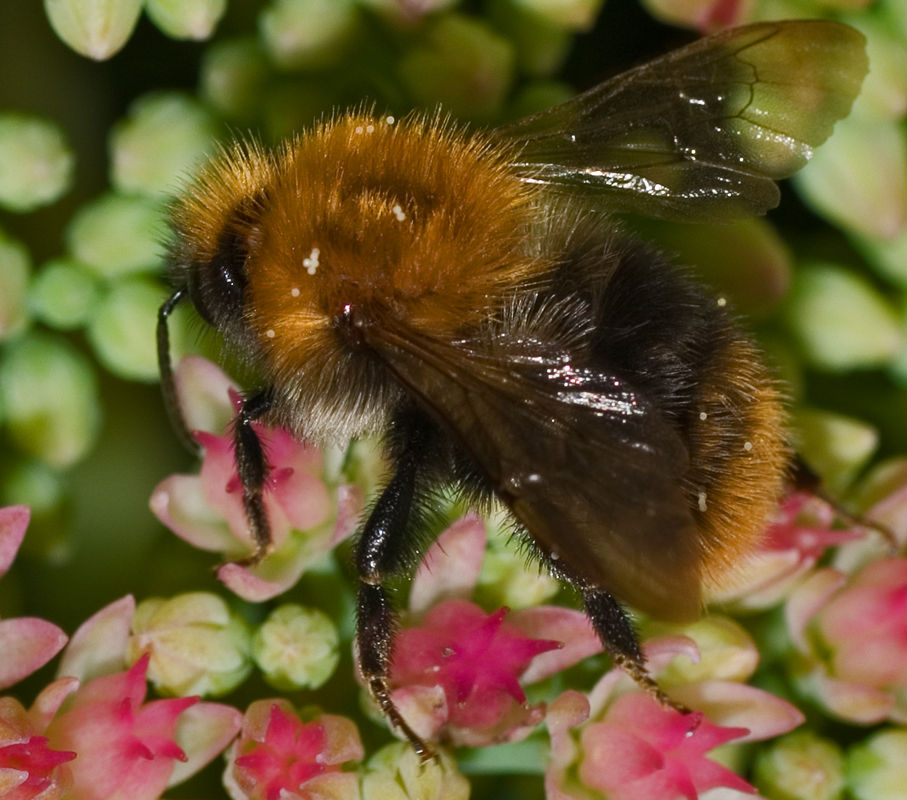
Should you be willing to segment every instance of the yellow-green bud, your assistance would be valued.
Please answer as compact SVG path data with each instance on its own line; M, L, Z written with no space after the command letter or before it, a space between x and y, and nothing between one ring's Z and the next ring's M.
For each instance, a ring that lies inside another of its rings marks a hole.
M398 742L380 749L369 761L362 782L362 800L469 800L470 786L468 780L458 772L455 762L444 750L439 753L439 758L422 763L411 747L404 743Z
M339 660L339 637L336 627L326 615L317 609L305 608L296 604L284 604L273 611L268 618L255 633L252 640L252 657L270 684L281 690L305 688L317 689L331 677Z
M204 40L209 38L226 10L227 0L146 0L145 10L152 22L167 35L176 39Z
M90 321L86 332L98 358L111 372L128 380L155 382L159 377L156 345L152 333L155 326L159 307L166 296L160 286L145 279L129 277L115 281L99 303Z
M138 272L151 272L159 270L162 255L160 242L163 232L160 207L150 200L136 197L127 197L111 193L103 196L80 209L67 228L66 235L68 247L73 256L100 278L113 278Z
M197 164L213 151L217 128L211 116L196 100L177 92L163 92L143 96L130 107L129 115L115 127L110 140L113 184L125 194L138 193L153 196L173 193Z
M761 794L776 800L838 800L844 788L844 759L840 748L833 742L822 738L811 731L798 731L781 738L759 753L755 765L755 782Z
M24 244L7 236L0 230L0 341L19 335L28 323L27 307L25 300L31 269L31 260L29 252Z
M58 36L71 48L82 55L97 60L107 59L121 49L132 34L143 4L142 0L44 0L45 9L52 27Z
M857 800L902 800L907 784L907 731L900 729L890 729L881 731L864 742L851 748L847 755L846 771L849 790Z
M252 666L249 654L250 633L246 624L219 596L206 592L192 592L169 598L151 598L138 604L132 622L132 634L127 645L127 659L131 665L147 653L151 654L147 677L157 689L166 694L181 696L194 695L215 696L227 693L240 684L250 673Z
M59 128L50 122L35 117L12 113L0 114L0 205L15 212L26 212L54 202L70 189L74 168L74 156Z

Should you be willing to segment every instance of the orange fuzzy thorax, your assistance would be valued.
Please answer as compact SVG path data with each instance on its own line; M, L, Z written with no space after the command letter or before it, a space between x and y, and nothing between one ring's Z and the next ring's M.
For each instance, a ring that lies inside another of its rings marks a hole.
M395 122L354 113L340 117L287 144L278 160L281 165L269 190L259 229L267 232L254 243L246 268L249 278L249 324L272 369L281 375L299 368L314 354L339 346L332 320L349 304L378 319L393 319L418 332L442 339L483 318L508 290L526 277L531 265L523 254L532 200L524 184L509 173L505 154L478 137L467 137L436 119L417 118Z

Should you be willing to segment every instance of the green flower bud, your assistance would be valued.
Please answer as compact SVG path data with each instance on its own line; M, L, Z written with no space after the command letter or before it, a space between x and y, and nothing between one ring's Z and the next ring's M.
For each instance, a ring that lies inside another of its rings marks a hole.
M759 753L755 763L755 783L761 793L776 800L837 800L841 795L845 786L843 753L836 744L820 737L812 731L798 731L781 738Z
M519 543L509 536L510 523L505 513L500 511L486 519L489 532L487 549L483 560L477 587L477 600L488 607L493 608L504 606L515 610L540 605L554 597L561 589L560 583L537 564L527 561L525 552L521 550Z
M156 195L173 192L198 163L212 150L217 128L210 114L196 101L181 93L166 92L143 96L131 106L129 116L115 127L110 140L113 184L123 192Z
M537 15L553 24L576 31L583 31L591 28L605 0L513 0L515 4Z
M255 633L252 640L252 657L269 683L279 689L287 691L302 688L318 689L331 677L339 660L339 636L336 628L330 619L319 610L305 608L296 604L283 604L272 612L267 619Z
M517 68L521 73L536 77L549 76L559 70L567 56L573 40L571 33L568 28L561 26L525 7L517 0L494 0L489 7L488 15L496 27L512 41L516 49Z
M133 273L159 270L162 254L159 242L164 229L159 206L147 199L108 194L81 208L68 227L66 233L68 247L74 257L100 278L114 278Z
M52 512L64 500L66 490L64 481L59 471L38 460L22 460L16 462L4 480L0 505L28 505L34 515L43 515Z
M142 0L44 0L44 6L52 27L61 40L81 55L97 60L105 60L120 50L132 34L143 4Z
M839 372L883 365L893 360L904 347L905 338L897 315L878 292L862 277L840 266L825 264L816 264L803 269L796 274L787 312L788 322L806 359L814 366L825 370Z
M879 439L877 430L861 420L814 409L798 409L794 415L795 449L823 478L826 489L834 495L848 486L876 450Z
M890 729L879 732L864 742L852 747L847 754L846 769L848 787L857 800L901 800L904 796L904 788L907 784L907 731L900 729Z
M41 270L33 281L29 289L29 307L36 318L52 327L64 330L80 327L87 323L96 308L99 296L99 288L97 279L78 263L64 259L49 261Z
M221 114L232 119L249 120L256 114L262 101L262 94L269 72L268 64L259 42L254 39L240 39L216 43L206 49L201 66L201 95Z
M105 367L115 374L128 380L154 382L159 378L155 334L158 310L166 296L161 287L144 279L126 278L114 283L105 297L100 302L87 327L88 338L98 358Z
M400 76L420 106L432 107L440 102L454 117L478 120L489 120L500 114L514 77L516 56L513 45L481 21L450 13L429 26L426 36L400 61Z
M132 634L127 645L127 660L131 665L150 652L148 678L161 693L179 696L195 695L214 696L228 693L245 680L252 668L249 652L250 633L244 621L219 596L206 592L190 592L170 598L152 598L138 604L132 622Z
M77 351L62 340L42 334L31 334L9 345L0 366L0 404L3 408L9 432L22 450L58 468L70 466L83 458L94 444L100 425L100 404L95 376L87 360Z
M857 106L859 112L878 118L898 120L907 110L907 47L892 28L890 21L876 16L856 15L847 20L866 35L870 69L862 87Z
M836 124L834 134L814 155L809 164L793 179L804 200L818 212L846 229L859 234L889 239L899 234L907 222L907 147L899 121L881 120L854 114Z
M179 39L204 40L209 38L226 10L226 0L146 0L145 10L151 20L159 29L172 38Z
M9 237L0 230L0 341L18 335L26 326L28 322L27 308L25 300L31 269L31 261L29 252L23 244Z
M677 658L659 674L659 683L666 688L712 680L745 682L753 675L759 662L759 653L752 638L743 627L729 617L713 614L688 625L672 625L650 621L644 623L641 630L642 638L647 639L670 635L683 635L692 638L698 646L701 658L697 664L685 658Z
M260 15L259 25L264 42L275 63L284 68L316 68L331 64L341 58L355 30L358 14L352 0L272 0Z
M26 212L54 202L71 188L74 169L74 155L68 146L60 129L51 122L20 114L0 114L0 205L11 211Z
M438 758L422 763L411 747L401 741L380 749L369 761L362 782L362 800L469 800L470 786L468 780L458 772L455 762L445 751L441 751Z

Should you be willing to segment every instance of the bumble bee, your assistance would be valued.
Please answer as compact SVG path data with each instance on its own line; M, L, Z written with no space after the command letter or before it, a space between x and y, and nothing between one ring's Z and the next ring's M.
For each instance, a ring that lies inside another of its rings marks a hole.
M610 215L617 210L694 222L763 213L780 200L776 181L797 171L849 111L868 67L862 34L832 21L762 23L713 35L617 77L556 107L496 130L468 132L436 115L412 115L400 120L358 111L335 116L274 150L239 143L204 166L173 205L169 269L175 291L160 311L158 337L164 397L183 439L192 442L176 402L166 320L184 299L258 370L263 385L245 395L235 425L235 458L255 550L244 563L255 564L270 552L271 535L262 497L269 467L252 422L261 419L318 443L383 432L391 474L363 525L357 546L359 663L370 692L389 720L425 758L432 751L395 709L388 686L396 616L384 579L411 566L420 545L420 522L438 487L453 486L473 505L504 504L535 557L577 590L608 655L667 703L646 670L637 638L622 604L670 621L695 618L701 607L701 587L753 547L781 493L790 458L779 391L755 347L720 302L674 267L657 251L628 237Z

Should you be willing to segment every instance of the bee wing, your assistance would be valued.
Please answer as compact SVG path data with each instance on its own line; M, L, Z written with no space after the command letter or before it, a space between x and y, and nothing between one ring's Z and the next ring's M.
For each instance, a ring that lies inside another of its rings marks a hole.
M573 372L564 364L510 361L484 358L478 353L386 331L378 333L390 346L380 347L382 357L408 390L457 437L555 568L562 567L566 575L599 587L643 611L669 619L694 619L700 611L700 570L703 557L698 531L679 485L687 464L687 451L679 436L648 403L616 379L596 372Z
M830 134L834 123L848 114L868 68L864 36L848 26L829 21L789 21L753 25L713 35L618 76L562 104L497 130L495 134L518 144L516 168L525 179L580 194L611 209L630 210L650 216L697 221L743 214L760 214L777 205L780 196L775 181L796 173Z

